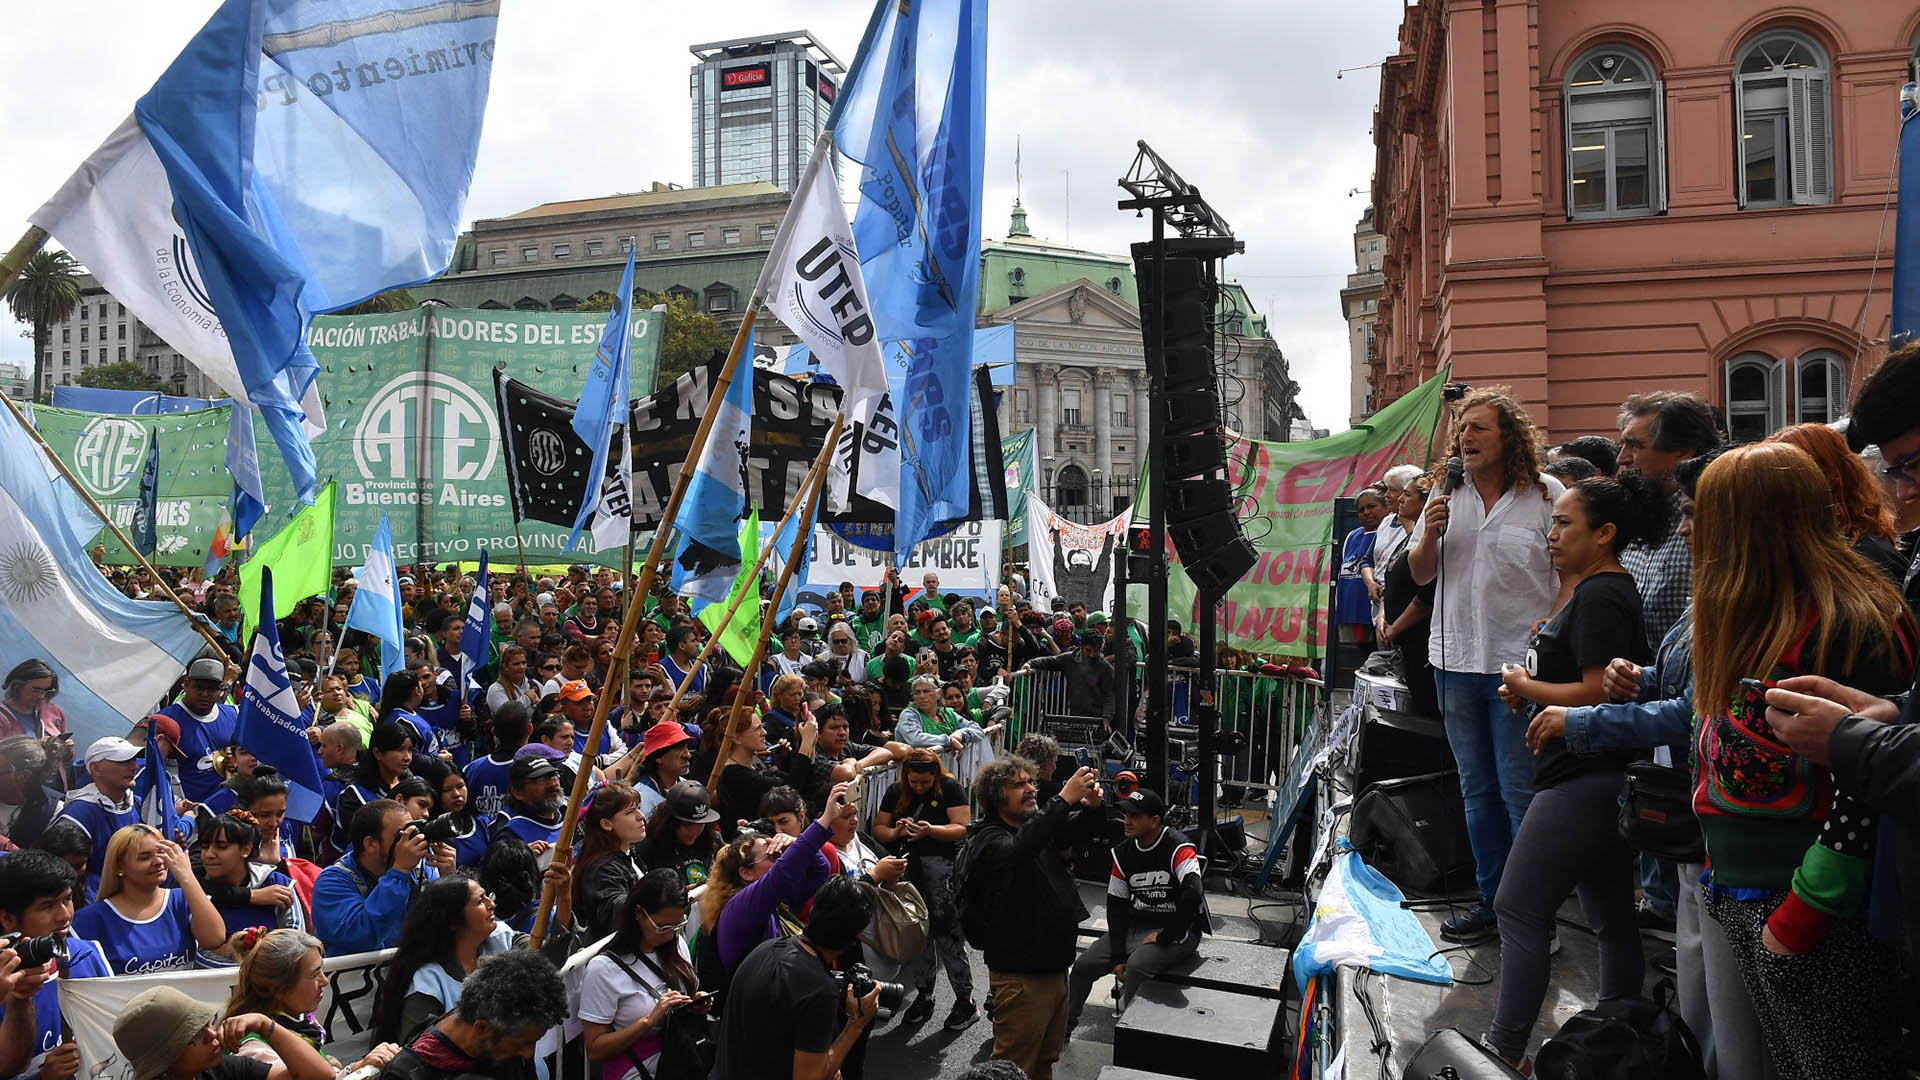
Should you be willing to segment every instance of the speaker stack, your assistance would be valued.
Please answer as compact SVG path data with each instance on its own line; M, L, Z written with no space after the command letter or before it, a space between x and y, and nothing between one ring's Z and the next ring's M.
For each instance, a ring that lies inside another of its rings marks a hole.
M1195 955L1142 987L1115 1025L1114 1040L1115 1071L1100 1073L1115 1080L1154 1077L1218 1078L1227 1077L1263 1078L1284 1075L1290 1044L1286 1012L1288 950L1209 937L1202 941Z
M1219 475L1226 469L1227 453L1221 417L1221 391L1214 362L1215 316L1218 295L1212 259L1190 255L1154 256L1152 244L1136 244L1133 249L1145 328L1159 326L1165 367L1162 397L1152 406L1161 410L1165 425L1163 445L1155 447L1154 466L1166 470L1167 533L1187 574L1202 592L1221 597L1257 564L1257 554L1239 525L1230 484ZM1157 323L1154 316L1162 291L1165 299Z

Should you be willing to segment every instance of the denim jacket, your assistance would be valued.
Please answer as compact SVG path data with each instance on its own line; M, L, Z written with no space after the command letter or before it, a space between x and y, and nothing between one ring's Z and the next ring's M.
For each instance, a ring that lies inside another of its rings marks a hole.
M1578 754L1617 749L1643 749L1664 745L1674 748L1674 764L1683 765L1687 760L1693 718L1691 652L1692 640L1691 606L1669 630L1659 646L1654 663L1643 667L1636 701L1567 708L1565 716L1565 735L1569 749Z

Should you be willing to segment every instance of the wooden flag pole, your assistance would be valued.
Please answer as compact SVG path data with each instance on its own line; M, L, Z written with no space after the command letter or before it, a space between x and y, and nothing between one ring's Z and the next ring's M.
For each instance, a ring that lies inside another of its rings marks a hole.
M756 320L757 309L749 307L711 390L707 406L669 500L662 512L642 575L624 614L615 652L616 667L623 672L632 652L644 598L650 595L658 566L677 515ZM575 824L590 783L590 770L583 768L576 777L555 849L555 857L563 866L569 860ZM613 692L599 695L586 745L597 746L602 740L614 696L624 689L624 684ZM554 898L551 881L544 884L530 941L536 950L543 941Z
M712 627L707 641L686 676L674 690L674 694L667 705L667 714L672 715L691 686L694 674L706 663L718 646L722 635L737 611L752 593L743 589L730 603L716 627ZM803 481L800 491L804 493L812 488L817 471L827 467L836 446L838 433L842 428L843 418L838 416L826 444ZM801 500L796 498L774 530L775 537L785 528L789 521L800 510ZM749 574L757 575L773 552L773 547L770 543L763 546ZM636 745L622 760L609 768L621 768L624 762L641 748Z
M225 647L207 628L200 615L189 608L138 550L107 512L81 484L65 463L28 420L10 396L0 391L0 401L55 466L68 483L80 496L146 572L159 590L186 615L189 621L200 635L225 658Z
M23 271L27 264L44 246L50 234L37 226L30 226L13 247L0 257L0 293L9 288Z
M763 614L758 642L722 731L722 738L713 770L707 782L710 791L714 790L731 752L732 734L744 713L766 651L774 620ZM797 530L790 553L774 586L768 608L768 615L777 610L780 600L807 548L808 530ZM811 520L826 479L826 470L818 469L806 497L806 519ZM825 453L832 453L844 420L843 412L837 419Z

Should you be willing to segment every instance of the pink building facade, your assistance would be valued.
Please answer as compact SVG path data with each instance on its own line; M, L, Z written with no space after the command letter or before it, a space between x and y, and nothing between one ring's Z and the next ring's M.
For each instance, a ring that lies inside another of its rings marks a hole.
M1920 8L1909 0L1855 0L1822 8L1761 2L1675 3L1671 0L1422 0L1406 8L1398 53L1384 64L1375 127L1374 216L1387 241L1372 382L1376 409L1451 362L1455 378L1475 385L1510 383L1552 441L1612 430L1621 399L1654 387L1696 391L1724 409L1736 439L1755 439L1787 423L1840 418L1853 387L1884 351L1890 311L1892 192L1901 87L1913 77Z

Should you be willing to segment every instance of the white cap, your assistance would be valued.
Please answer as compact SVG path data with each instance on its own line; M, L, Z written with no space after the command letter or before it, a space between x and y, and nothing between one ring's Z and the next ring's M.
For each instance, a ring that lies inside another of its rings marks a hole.
M811 617L801 617L796 624L796 628L803 632L816 632L818 629L818 623Z
M142 749L126 739L119 737L105 737L95 741L87 748L84 758L86 764L102 761L124 762L132 760L140 756Z

